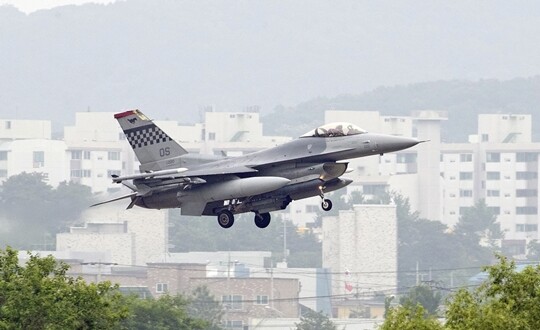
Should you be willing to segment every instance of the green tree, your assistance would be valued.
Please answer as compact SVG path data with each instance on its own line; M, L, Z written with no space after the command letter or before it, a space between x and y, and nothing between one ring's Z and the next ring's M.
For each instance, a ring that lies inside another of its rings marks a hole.
M540 242L537 240L531 240L527 245L527 259L531 261L540 261Z
M67 264L59 263L51 256L41 258L35 255L29 255L27 263L23 266L19 265L18 252L8 247L4 250L0 250L0 328L5 329L111 329L119 326L119 322L128 315L128 310L123 304L123 298L117 290L117 286L113 286L108 282L86 284L81 278L73 278L66 275L68 268Z
M417 305L399 306L394 308L390 308L382 325L378 330L441 330L445 328L438 320L431 316L426 317L427 311L419 304Z
M308 311L305 315L300 318L300 322L295 324L297 330L337 330L337 326L325 315L321 312Z
M406 198L399 194L392 193L392 199L396 205L396 212L398 231L398 279L400 286L405 286L409 287L417 284L415 275L417 263L423 269L430 267L435 269L454 268L458 268L463 267L463 260L467 253L460 241L453 235L448 232L448 227L438 221L433 221L419 218L418 212L412 212L408 198ZM437 272L433 274L433 280L443 280Z
M540 265L529 265L518 271L514 262L509 260L505 257L499 255L497 264L485 267L488 277L480 286L472 290L465 288L460 289L447 300L445 315L446 322L443 326L426 313L421 305L406 304L390 309L384 323L380 329L384 330L399 329L443 329L454 330L487 329L499 330L512 329L540 329Z
M255 227L252 214L245 214L236 217L234 226L226 230L220 227L214 217L190 217L180 216L178 210L170 210L169 215L169 220L173 225L170 231L171 242L174 246L173 252L242 250L253 251L272 251L275 260L283 259L284 221L278 214L273 214L273 218L268 228L260 229ZM285 229L287 241L287 249L291 252L288 257L289 267L320 267L322 263L322 244L317 237L311 231L301 232L289 221L285 221Z
M189 300L181 295L172 296L166 295L156 299L138 299L132 298L129 304L131 315L123 321L122 325L125 329L148 330L158 330L181 329L191 330L200 329L208 329L209 324L205 321L190 317L187 312Z
M31 244L42 243L44 237L52 237L60 231L64 230L76 221L82 211L89 206L92 196L90 188L79 184L62 182L55 190L46 183L43 173L22 173L9 177L0 187L0 216L4 218L7 227L0 239L7 244L20 248L32 248Z
M503 238L504 235L500 228L500 224L497 223L497 218L495 214L487 205L484 199L481 199L472 207L464 209L464 211L455 227L455 233L470 241L474 244L479 244L481 239L486 239L490 241Z
M436 315L439 306L441 302L442 296L440 292L434 290L430 287L426 285L420 285L412 288L406 296L401 297L399 301L401 305L409 306L413 306L420 305L424 308L425 312L430 315Z
M465 279L479 271L481 266L489 263L492 258L492 249L480 245L478 240L471 240L461 234L467 232L454 233L450 231L448 227L440 222L419 218L418 212L412 212L408 199L396 193L392 193L392 198L396 205L398 228L398 279L400 286L411 286L416 285L416 268L417 262L421 270L431 269L460 269L454 272L455 279ZM433 272L432 280L446 283L450 282L449 272Z
M472 292L462 288L455 294L447 305L446 324L448 329L540 329L540 265L526 267L521 271L517 271L515 263L502 256L497 256L499 263L495 265L486 267L485 270L488 274L488 279Z
M221 329L220 326L224 311L222 306L209 291L206 286L201 286L194 289L189 299L189 303L187 307L187 312L190 317L203 320L207 322L207 328L205 329L212 330Z

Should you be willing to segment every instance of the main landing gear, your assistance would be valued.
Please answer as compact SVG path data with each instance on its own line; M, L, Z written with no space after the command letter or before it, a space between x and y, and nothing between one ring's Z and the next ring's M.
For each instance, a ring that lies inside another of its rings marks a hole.
M222 211L218 213L217 219L219 224L222 228L230 228L234 223L234 216L232 212L228 210L222 210Z
M255 225L259 228L265 228L269 225L271 220L271 216L270 213L266 212L267 213L260 213L256 212L254 218Z
M229 228L233 226L234 222L234 216L232 212L228 210L223 210L218 213L217 217L218 223L222 228ZM271 216L269 212L261 213L256 212L254 218L255 225L259 228L265 228L269 225L271 220Z

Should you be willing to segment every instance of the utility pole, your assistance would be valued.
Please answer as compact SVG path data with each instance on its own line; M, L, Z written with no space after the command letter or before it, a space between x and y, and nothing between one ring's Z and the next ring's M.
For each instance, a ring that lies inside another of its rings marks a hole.
M84 262L80 264L83 265L91 265L96 266L96 264L98 268L98 272L96 276L96 280L95 283L97 283L101 282L102 270L102 266L106 265L108 266L117 265L117 263L107 262L103 262L100 261L96 262Z
M270 277L270 282L271 286L270 295L271 307L273 310L274 306L274 285L273 268L273 260L271 260Z
M283 235L284 239L283 244L283 261L286 265L287 259L287 246L286 239L287 241L286 228L286 221L287 220L283 219Z

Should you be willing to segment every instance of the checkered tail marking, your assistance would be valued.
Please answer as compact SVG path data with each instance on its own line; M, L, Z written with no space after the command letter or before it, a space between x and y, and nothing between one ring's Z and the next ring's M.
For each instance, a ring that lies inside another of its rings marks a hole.
M133 149L140 148L145 146L157 144L165 142L172 141L170 137L158 127L154 125L150 125L133 129L125 132L127 138L129 142Z

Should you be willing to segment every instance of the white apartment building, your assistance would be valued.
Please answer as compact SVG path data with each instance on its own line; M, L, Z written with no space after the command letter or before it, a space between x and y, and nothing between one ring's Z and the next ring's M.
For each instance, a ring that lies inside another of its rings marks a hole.
M51 139L51 122L44 120L29 120L7 119L0 119L0 142L8 140L29 139Z
M60 142L51 140L51 125L50 121L38 120L22 120L0 119L0 183L6 180L9 176L19 174L23 172L36 172L43 173L48 179L50 184L56 185L63 180L63 175L64 166L59 161L59 156L65 152L65 148Z
M145 265L151 262L163 262L168 250L168 213L163 210L148 210L140 208L125 210L125 205L120 201L97 208L88 209L81 217L83 224L75 227L71 227L69 233L59 233L56 237L56 251L77 251L81 253L101 253L108 256L107 260L95 260L116 263L120 265Z
M112 112L77 112L75 116L75 124L64 128L64 140L51 140L51 125L50 121L14 120L0 119L0 182L10 176L25 172L43 172L49 179L49 184L54 186L63 181L71 181L90 186L93 192L116 192L120 186L111 182L111 175L126 175L138 173L138 162ZM205 122L192 125L181 125L176 121L155 121L159 126L190 152L208 154L226 154L230 156L239 155L284 143L291 139L287 137L263 137L259 114L255 112L212 112L205 112Z
M356 189L369 196L383 189L396 191L409 198L413 210L418 210L422 217L441 221L451 227L456 224L464 209L473 206L478 199L485 199L487 204L495 213L505 233L505 239L502 243L504 250L515 255L524 255L526 243L531 239L540 239L538 211L538 183L540 144L532 142L531 114L481 114L478 118L478 134L470 137L468 143L441 143L440 138L440 126L445 117L444 113L433 111L420 111L407 118L381 116L373 112L326 111L326 121L348 120L368 130L390 134L414 136L429 141L409 149L387 155L362 158L351 162L350 166L354 171L348 175L354 177L355 183L348 187L349 191ZM396 126L383 124L393 122L402 123Z

